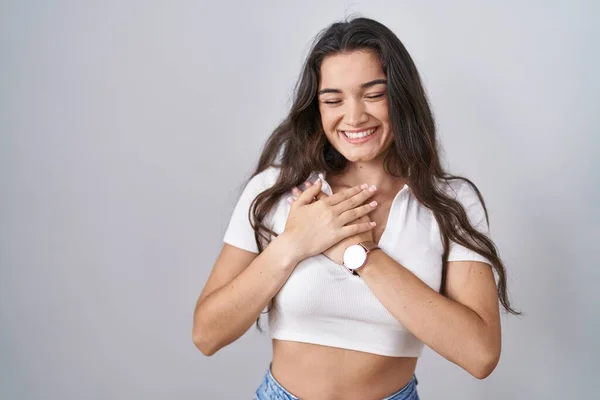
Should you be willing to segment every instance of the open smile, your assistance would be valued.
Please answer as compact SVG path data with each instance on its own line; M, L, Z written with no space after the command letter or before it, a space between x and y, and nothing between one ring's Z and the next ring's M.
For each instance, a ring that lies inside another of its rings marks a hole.
M351 131L338 130L338 132L346 141L350 143L355 144L363 143L369 140L376 135L374 134L379 131L379 127L373 127L365 129L359 131L355 130Z

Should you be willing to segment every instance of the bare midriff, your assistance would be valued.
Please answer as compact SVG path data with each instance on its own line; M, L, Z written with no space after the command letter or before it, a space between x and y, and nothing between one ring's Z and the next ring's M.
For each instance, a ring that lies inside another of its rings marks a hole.
M271 371L276 381L292 394L304 400L380 400L400 390L410 382L416 368L417 358L411 357L391 357L351 350L306 343L273 339L273 358Z

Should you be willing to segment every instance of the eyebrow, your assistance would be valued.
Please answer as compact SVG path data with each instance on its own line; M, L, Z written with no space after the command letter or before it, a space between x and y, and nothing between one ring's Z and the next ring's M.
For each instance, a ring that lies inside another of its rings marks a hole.
M375 85L382 84L386 84L387 86L387 80L385 79L377 79L365 83L361 85L361 89L363 89L371 87ZM319 91L318 91L317 95L321 95L327 93L341 93L341 90L338 89L326 88Z

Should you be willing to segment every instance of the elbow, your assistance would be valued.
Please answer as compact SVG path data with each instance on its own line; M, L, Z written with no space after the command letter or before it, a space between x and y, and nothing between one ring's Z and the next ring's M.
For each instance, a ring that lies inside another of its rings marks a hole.
M215 354L220 348L217 343L213 340L211 340L211 336L208 331L207 326L200 317L198 310L198 306L196 306L192 330L192 340L196 348L204 355L209 357Z
M219 348L209 341L202 335L198 333L193 333L192 337L195 347L204 355L209 357L215 354L219 349Z
M192 339L195 346L203 355L207 356L211 356L215 354L221 347L214 339L214 335L211 335L207 328L205 324L204 325L198 317L194 321L192 332Z
M495 352L490 352L479 358L478 362L470 369L469 373L476 378L482 380L488 377L495 369L499 362L500 356L500 351Z

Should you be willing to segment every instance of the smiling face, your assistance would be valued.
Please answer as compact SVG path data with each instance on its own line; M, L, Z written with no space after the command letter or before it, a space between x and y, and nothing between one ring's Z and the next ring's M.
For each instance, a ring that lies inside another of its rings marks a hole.
M378 55L371 51L353 51L329 56L323 60L320 72L321 76L318 94L319 106L323 129L332 146L351 162L365 162L379 159L394 141L389 122L387 83Z

